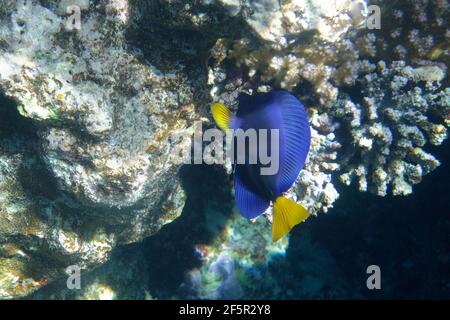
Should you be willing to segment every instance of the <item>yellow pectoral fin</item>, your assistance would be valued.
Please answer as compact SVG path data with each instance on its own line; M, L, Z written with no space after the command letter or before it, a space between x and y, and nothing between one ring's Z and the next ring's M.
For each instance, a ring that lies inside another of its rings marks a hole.
M310 214L304 207L291 200L284 197L280 197L275 200L274 206L274 214L272 228L272 240L275 242L287 235L292 228L299 223L302 222L308 218Z
M211 109L213 117L218 126L224 131L225 131L230 128L230 123L232 118L232 114L223 103L214 103L211 105Z

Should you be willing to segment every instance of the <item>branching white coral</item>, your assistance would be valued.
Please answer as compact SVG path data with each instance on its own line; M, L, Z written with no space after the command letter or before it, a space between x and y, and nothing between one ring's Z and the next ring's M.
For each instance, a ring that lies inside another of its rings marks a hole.
M392 195L405 195L412 192L412 185L419 183L424 175L435 169L441 162L425 151L427 143L439 146L447 136L445 124L447 120L443 115L447 114L450 107L449 90L442 88L440 83L445 77L444 71L436 66L413 68L401 62L393 63L392 67L387 67L383 61L373 67L371 71L359 80L363 98L361 103L356 103L344 98L331 108L334 117L350 130L351 140L347 145L343 156L343 172L340 177L345 184L350 184L352 180L357 179L361 191L371 191L381 196L387 195L388 185L392 186Z

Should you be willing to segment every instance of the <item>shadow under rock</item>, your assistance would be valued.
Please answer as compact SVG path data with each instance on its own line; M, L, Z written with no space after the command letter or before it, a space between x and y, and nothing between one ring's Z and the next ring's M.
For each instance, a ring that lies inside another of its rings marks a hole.
M36 133L36 128L31 119L21 116L17 109L17 104L13 100L6 97L0 92L0 140L7 139L16 140L22 138L28 143L37 143L38 137Z
M190 8L181 1L133 0L132 7L137 14L133 14L126 33L127 42L143 51L145 57L163 69L165 65L173 66L182 62L185 67L195 69L203 67L209 55L209 50L219 38L240 39L245 35L255 40L256 35L240 14L234 16L226 14L227 8L217 3L203 4L199 1L193 1ZM189 15L201 14L205 18L203 22L195 22Z
M39 156L39 147L38 126L30 119L22 116L17 109L17 103L1 94L0 95L0 146L2 151L7 153L23 155L16 177L25 192L30 199L38 197L53 200L58 196L57 182L46 166L43 161Z
M178 289L185 279L186 273L190 270L201 265L200 257L196 253L195 246L199 244L209 244L216 236L218 231L223 229L227 220L213 222L216 228L208 228L207 211L210 203L215 203L225 217L229 217L232 211L234 201L231 193L230 178L221 166L201 165L185 165L181 169L179 174L185 191L187 195L186 203L180 217L164 227L155 235L145 240L142 245L142 249L147 260L149 281L149 289L152 294L161 299L167 299L179 294Z
M146 298L146 265L137 244L129 244L131 245L117 247L112 250L110 259L104 264L88 271L81 270L81 290L67 289L67 276L62 276L48 285L38 290L23 299L30 300L46 300L50 299L63 300L97 299L101 298L106 299L112 298L120 300L140 300Z

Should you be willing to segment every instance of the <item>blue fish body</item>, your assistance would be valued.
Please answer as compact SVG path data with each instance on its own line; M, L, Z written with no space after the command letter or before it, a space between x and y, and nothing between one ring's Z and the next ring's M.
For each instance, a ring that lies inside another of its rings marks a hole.
M306 110L299 100L289 93L284 91L276 91L268 93L258 93L252 96L241 95L239 101L239 108L230 125L231 129L269 129L268 138L270 138L270 129L279 129L279 171L272 175L261 175L261 167L267 167L259 163L250 165L247 160L244 164L234 164L234 185L236 202L239 210L244 217L251 219L261 215L269 206L273 202L292 186L305 163L310 145L310 129ZM268 153L271 154L269 139L268 144ZM246 160L249 154L245 154Z

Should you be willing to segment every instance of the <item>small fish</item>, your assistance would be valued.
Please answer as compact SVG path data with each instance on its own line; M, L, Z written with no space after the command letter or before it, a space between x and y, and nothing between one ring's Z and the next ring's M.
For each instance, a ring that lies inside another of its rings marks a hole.
M283 196L295 181L306 160L310 145L310 130L306 110L297 98L285 91L275 91L268 93L258 93L251 96L242 93L239 98L238 112L234 115L221 103L213 103L211 107L212 114L217 124L222 130L253 129L279 129L279 170L273 175L262 175L260 169L265 166L260 163L252 164L246 163L242 164L236 163L236 156L233 160L235 197L237 206L242 215L249 219L253 219L265 212L272 202L274 209L272 231L272 238L274 243L286 235L294 226L308 218L309 212L301 205Z

